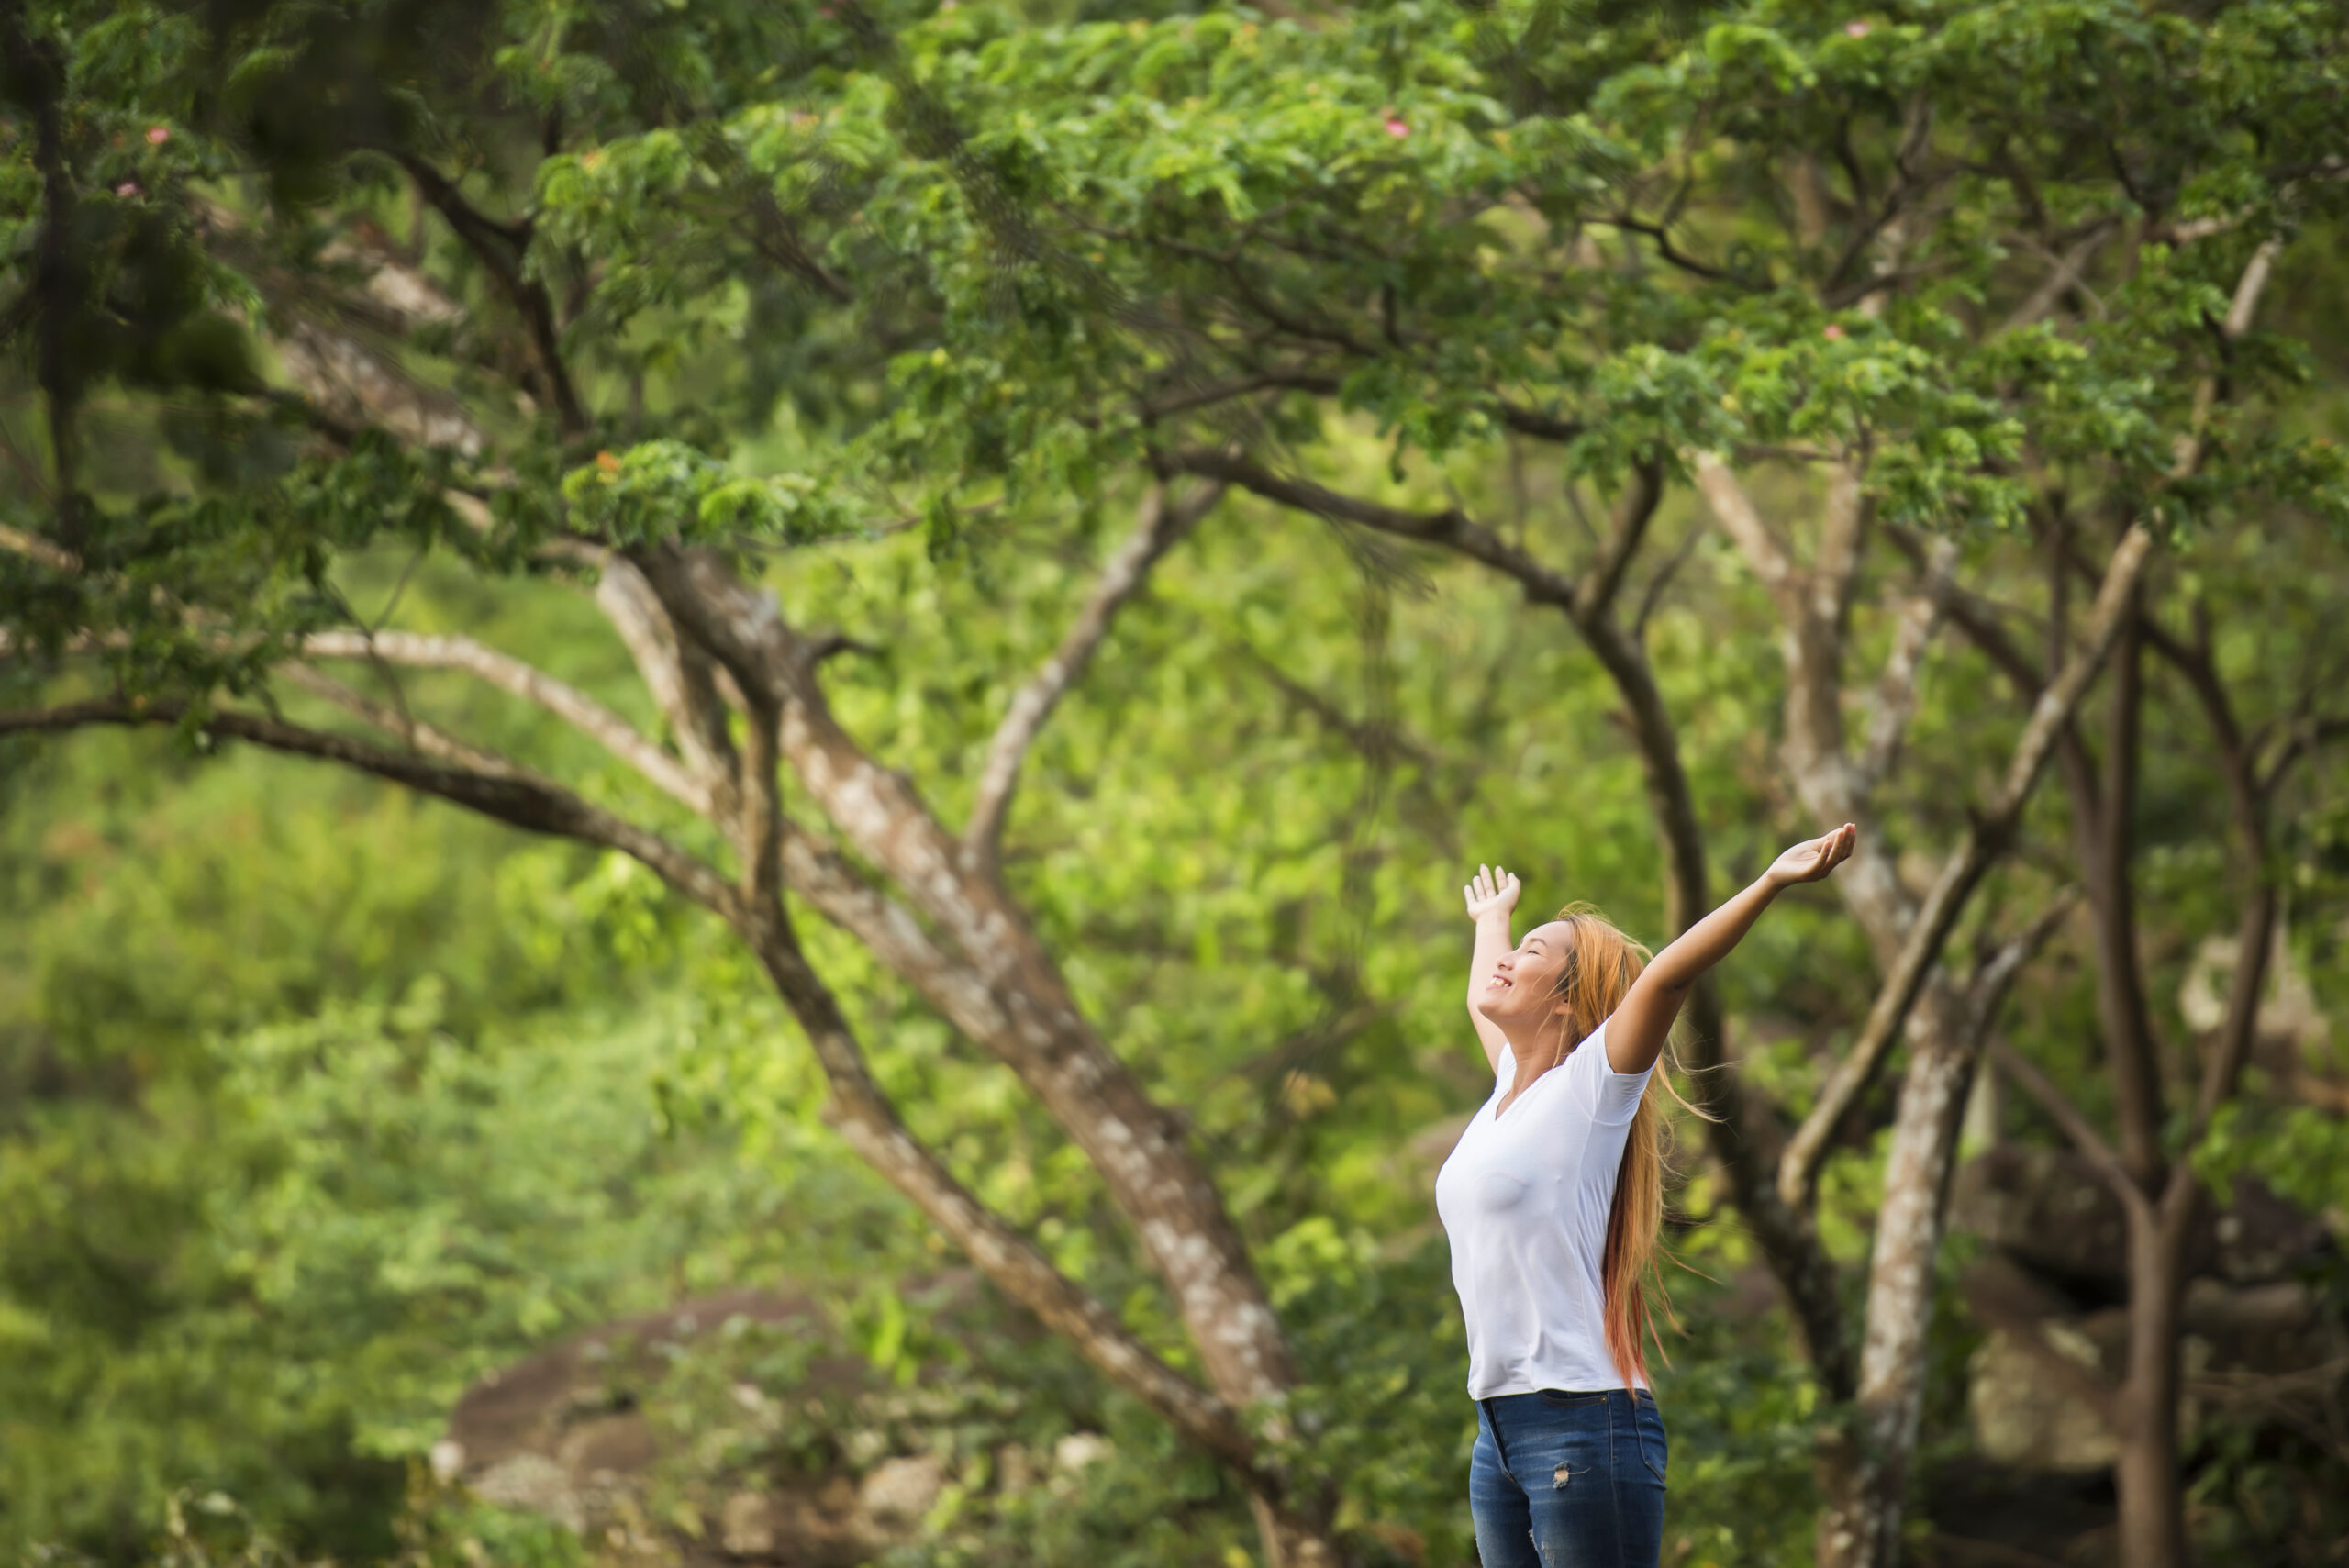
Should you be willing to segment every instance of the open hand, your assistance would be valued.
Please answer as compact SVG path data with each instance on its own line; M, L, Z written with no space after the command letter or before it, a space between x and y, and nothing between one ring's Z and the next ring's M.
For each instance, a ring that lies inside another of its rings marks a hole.
M1520 890L1520 879L1499 867L1480 866L1478 873L1464 889L1467 913L1472 919L1482 920L1487 914L1508 915L1517 904Z
M1821 837L1795 845L1777 857L1765 874L1773 884L1780 887L1823 879L1852 854L1856 845L1857 828L1849 822Z

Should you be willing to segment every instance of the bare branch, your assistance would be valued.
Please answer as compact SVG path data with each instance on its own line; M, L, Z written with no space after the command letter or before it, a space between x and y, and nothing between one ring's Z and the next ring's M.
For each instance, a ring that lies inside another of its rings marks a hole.
M614 554L606 562L596 589L596 602L621 638L670 727L692 778L708 795L710 815L722 824L730 823L740 805L739 760L731 737L726 704L719 692L709 656L696 644L682 637L642 572L624 557Z
M808 966L779 906L768 904L745 924L751 945L810 1041L831 1091L825 1118L854 1150L911 1200L1005 1292L1035 1313L1047 1328L1065 1337L1116 1385L1147 1403L1188 1440L1238 1471L1255 1489L1277 1493L1277 1483L1264 1473L1252 1442L1228 1405L1175 1373L1132 1335L1113 1312L1063 1274L1029 1239L979 1202L906 1129L866 1070L863 1054L832 995Z
M675 888L742 929L810 1038L832 1091L826 1117L853 1148L918 1206L1002 1288L1073 1342L1118 1385L1145 1401L1187 1438L1261 1486L1269 1485L1251 1441L1227 1405L1176 1373L1131 1335L1113 1313L1059 1273L1029 1240L977 1201L908 1132L873 1083L837 1006L804 962L771 899L760 910L745 906L712 869L653 836L587 805L551 783L420 725L410 729L420 747L462 762L462 765L383 751L367 743L241 713L216 712L198 720L200 731L339 762L450 800L519 827L602 844L639 859ZM173 724L186 710L179 704L106 699L30 712L0 713L0 734L62 731L96 724ZM378 724L399 725L400 717L317 677L317 688Z
M1758 287L1757 284L1731 272L1705 263L1679 250L1671 241L1669 223L1648 222L1624 212L1598 220L1628 232L1641 235L1653 241L1660 258L1672 266L1709 282L1731 283L1750 290Z
M2000 671L2026 701L2034 700L2045 686L2046 675L2009 633L2006 621L2011 611L1952 582L1940 595L1942 612ZM1931 581L1932 549L1921 537L1903 527L1886 527L1882 533Z
M1138 526L1103 568L1087 600L1057 649L1014 695L990 743L963 840L965 849L991 870L997 857L1000 836L1025 756L1063 695L1079 679L1120 608L1139 590L1152 567L1223 498L1227 485L1215 482L1179 502L1171 501L1163 484L1152 485L1142 500Z
M731 920L735 912L733 891L712 867L658 836L590 804L550 780L469 748L463 751L485 766L462 766L414 752L394 752L366 741L239 712L215 710L195 721L198 733L248 741L281 751L335 762L453 802L518 828L600 845L635 858L691 900ZM184 703L109 697L36 710L0 713L0 734L67 731L99 724L127 726L179 724L188 712ZM443 739L423 727L413 727L420 740ZM385 711L384 720L395 728L401 720Z
M2077 889L2067 886L2058 891L2041 913L2028 925L1979 961L1968 982L1965 997L1970 1031L1979 1037L1991 1026L2010 985L2024 965L2035 956L2069 917L2077 901Z
M2136 1220L2151 1222L2151 1205L2110 1145L2047 1075L2002 1039L1993 1039L1985 1045L1990 1060L2047 1113Z
M1528 599L1570 609L1577 603L1575 581L1548 567L1453 507L1438 513L1416 513L1343 495L1309 481L1282 477L1237 454L1196 450L1178 453L1166 460L1171 470L1219 480L1297 510L1329 518L1353 523L1393 536L1450 548L1508 574L1524 587Z
M1324 396L1336 396L1342 385L1340 376L1302 371L1277 371L1143 405L1143 413L1155 417L1179 412L1257 390L1274 389L1303 392ZM1568 444L1585 434L1585 424L1496 396L1491 404L1501 426L1513 432L1554 444Z
M1593 571L1583 580L1575 610L1577 619L1603 614L1613 606L1631 563L1641 546L1664 493L1662 464L1650 462L1636 465L1613 513L1609 538L1602 548Z
M544 283L525 274L522 261L531 232L527 221L501 222L479 211L464 197L456 184L421 159L401 150L394 153L429 203L439 212L523 317L539 366L551 391L563 430L575 434L586 430L589 421L561 355L560 332Z
M2272 793L2287 773L2298 761L2329 743L2349 738L2349 715L2305 718L2289 727L2259 779L2262 795Z
M1635 641L1643 641L1645 628L1661 603L1664 594L1678 573L1694 554L1705 536L1703 528L1691 526L1686 532L1680 544L1651 577L1643 591L1630 630L1630 636Z
M1693 466L1698 486L1717 518L1772 595L1782 600L1792 591L1797 575L1791 556L1763 518L1742 483L1718 453L1695 453Z
M801 784L856 849L880 866L985 979L1012 1027L984 1040L1030 1087L1102 1173L1112 1197L1133 1222L1177 1304L1216 1388L1237 1404L1274 1396L1293 1379L1291 1353L1217 1190L1185 1148L1186 1129L1151 1098L1080 1013L1054 962L997 881L972 873L958 840L943 829L908 779L881 765L840 724L805 653L807 643L783 618L772 593L742 581L709 552L664 546L632 556L683 634L711 651L753 702L775 701L780 707L779 748Z
M1788 1142L1780 1168L1779 1189L1790 1203L1808 1196L1832 1128L1873 1077L1923 985L1971 891L2009 841L2050 752L2118 635L2121 618L2132 610L2134 588L2154 541L2142 524L2132 526L2114 552L2090 619L2085 648L2039 698L1996 798L1974 821L1907 930L1905 940L1879 990L1858 1040L1831 1076L1810 1115Z
M1356 719L1330 699L1295 680L1253 646L1241 640L1232 645L1283 697L1315 718L1366 758L1378 761L1400 754L1427 773L1433 774L1442 765L1438 758L1425 744L1392 725L1378 725Z
M1890 767L1915 712L1924 653L1941 620L1949 596L1957 551L1954 539L1937 538L1931 549L1921 592L1906 598L1898 608L1891 647L1871 696L1871 711L1865 746L1854 769L1862 791L1871 790Z
M409 751L491 776L507 777L521 773L518 763L466 741L413 716L401 699L393 704L380 703L306 665L293 662L278 666L274 673L396 740Z
M2128 528L2108 562L2079 652L2038 695L1997 797L1974 821L1907 929L1899 952L1886 975L1858 1041L1828 1081L1809 1118L1789 1140L1780 1166L1779 1189L1791 1204L1810 1191L1831 1128L1873 1076L1928 979L1974 885L2008 845L2043 767L2122 629L2136 616L2137 588L2154 540L2142 520ZM2230 340L2246 331L2278 248L2273 240L2256 251L2239 281L2223 329ZM2171 479L2184 479L2200 463L2210 411L2218 395L2214 375L2198 384L2189 428L2179 435Z
M1842 626L1854 595L1865 540L1873 508L1863 488L1861 468L1856 461L1831 461L1815 563L1808 574L1809 614L1821 628Z
M1859 848L1840 878L1839 892L1858 917L1880 966L1890 968L1914 904L1868 814L1867 778L1851 762L1843 732L1841 676L1847 604L1855 585L1859 546L1867 519L1856 473L1849 462L1832 462L1819 562L1809 572L1798 566L1733 472L1716 453L1694 457L1699 488L1714 515L1770 594L1781 623L1780 648L1787 673L1783 759L1807 809L1823 824L1850 820L1864 827Z
M284 367L309 404L343 428L376 424L406 444L421 448L447 448L470 456L479 455L485 442L482 431L459 400L410 376L394 361L354 334L305 317L295 317L273 340Z
M462 670L501 690L532 702L597 742L668 795L700 813L708 814L713 806L709 786L616 713L566 684L528 663L467 638L406 633L346 631L312 634L301 641L297 650L305 658L347 659L414 667Z
M2106 219L2096 224L2058 259L2043 283L2003 323L1998 330L2010 333L2043 319L2068 291L2080 284L2087 266L2118 229L2118 223Z

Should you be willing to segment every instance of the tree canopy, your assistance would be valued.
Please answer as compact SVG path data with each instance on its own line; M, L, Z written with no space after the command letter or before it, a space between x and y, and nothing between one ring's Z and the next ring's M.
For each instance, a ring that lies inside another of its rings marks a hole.
M21 976L0 993L0 1336L28 1351L10 1380L0 1529L114 1558L139 1553L175 1489L219 1490L300 1551L566 1551L449 1510L425 1460L466 1382L562 1330L699 1288L788 1273L837 1284L841 1331L886 1373L965 1357L971 1396L955 1485L917 1550L966 1562L1018 1539L1084 1562L1127 1537L1145 1562L1457 1562L1466 1553L1457 1329L1422 1182L1485 1084L1456 1009L1461 867L1505 854L1546 897L1593 896L1659 946L1789 839L1848 817L1865 840L1838 888L1774 917L1689 1010L1675 1244L1698 1268L1674 1373L1674 1530L1691 1561L1884 1562L1938 1529L1986 1365L2035 1356L2109 1433L2127 1560L2169 1565L2190 1548L2298 1551L2341 1528L2343 1446L2221 1399L2183 1346L2212 1311L2211 1214L2244 1182L2340 1226L2342 1062L2324 1030L2343 933L2342 635L2343 14L2324 0L1382 4L1358 7L237 0L208 4L0 4L1 744ZM1962 1161L2009 1147L2058 1151L2126 1237L2095 1275L2009 1289L1943 1240ZM878 1280L930 1267L952 1251L1050 1332L925 1340ZM1068 1491L1015 1496L988 1454L1113 1428L1119 1459ZM2065 1373L2063 1324L2110 1308L2113 1348ZM726 1473L814 1461L771 1433ZM705 1476L662 1528L701 1540Z

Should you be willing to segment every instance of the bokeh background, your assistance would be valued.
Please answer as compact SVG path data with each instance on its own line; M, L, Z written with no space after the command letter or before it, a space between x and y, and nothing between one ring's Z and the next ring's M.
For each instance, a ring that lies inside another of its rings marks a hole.
M704 0L9 0L0 28L0 1551L31 1563L1034 1564L1467 1563L1465 1355L1431 1178L1489 1080L1460 1004L1469 940L1458 889L1481 861L1520 873L1529 916L1586 899L1650 943L1833 819L1862 820L1870 872L1782 899L1691 1011L1675 1107L1659 1394L1672 1436L1668 1563L2312 1564L2349 1562L2349 773L2344 773L2344 18L2291 0L1210 5ZM725 803L694 806L446 638L527 661L685 769L708 750L633 654L607 584L691 558L774 595L843 732L959 833L1009 713L1052 686L992 862L979 870L1051 970L992 993L1074 1013L1160 1107L1244 1250L1235 1296L1270 1307L1295 1365L1246 1410L1082 1136L938 998L991 957L793 751L761 753L761 701L702 675L740 773L935 946L913 964L816 908L796 870L764 886L911 1139L1137 1343L1233 1409L1294 1518L1266 1529L1249 1477L1038 1318L825 1118L834 1085L754 940L596 831L449 784L504 760L739 878L760 854ZM1815 1166L1780 1200L1780 1161L1853 1049L1945 864L1980 851L1913 1024L1817 1126ZM2031 740L2032 705L2070 671L2073 706Z

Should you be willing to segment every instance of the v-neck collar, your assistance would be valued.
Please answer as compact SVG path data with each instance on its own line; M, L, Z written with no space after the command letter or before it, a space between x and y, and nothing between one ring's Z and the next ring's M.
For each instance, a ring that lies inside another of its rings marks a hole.
M1542 1082L1556 1076L1564 1070L1574 1051L1570 1051L1553 1064L1520 1088L1516 1079L1514 1066L1508 1093L1513 1095L1510 1104L1518 1104ZM1488 1103L1492 1111L1489 1120L1496 1127L1504 1110L1499 1104L1503 1092L1497 1091ZM1510 1059L1515 1062L1513 1049Z

